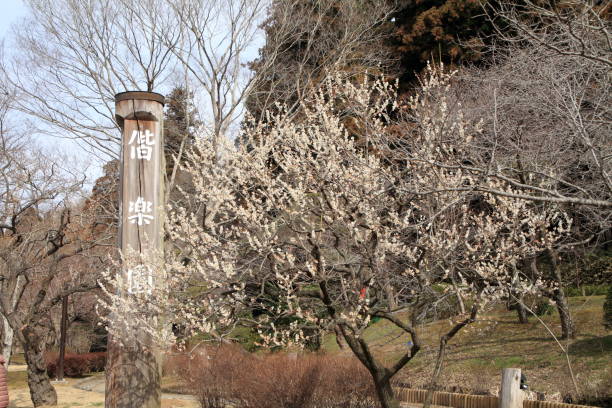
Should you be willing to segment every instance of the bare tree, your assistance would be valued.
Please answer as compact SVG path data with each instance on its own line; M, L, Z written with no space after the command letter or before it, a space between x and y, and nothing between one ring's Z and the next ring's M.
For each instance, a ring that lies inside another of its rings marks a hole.
M198 97L199 109L216 139L227 137L242 118L245 102L254 91L260 112L282 97L274 88L289 86L294 94L299 94L321 78L327 68L342 66L360 72L377 67L384 60L373 56L382 54L379 47L371 47L382 31L375 29L388 18L391 8L386 2L374 2L365 8L349 0L338 3L323 1L312 2L290 1L275 2L273 15L267 16L269 3L263 0L204 1L200 0L150 0L143 2L106 0L102 2L29 0L30 15L26 23L16 29L17 51L15 58L2 64L2 73L20 93L18 108L41 121L41 130L57 136L75 139L91 151L104 157L116 157L118 136L113 113L113 95L126 90L168 91L177 84L189 87ZM261 27L267 17L274 20L274 29L269 31L262 55L251 72L247 64L256 57L257 48L264 44ZM297 66L283 67L282 61L290 61L285 55L304 45ZM326 25L330 16L338 13L332 32Z
M490 20L494 23L498 34L502 39L511 43L529 43L536 47L543 47L558 55L586 59L593 63L607 67L612 67L612 35L609 18L610 8L606 3L595 0L577 0L565 3L549 0L538 2L528 1L508 1L496 3L487 3L484 8ZM507 30L508 24L512 30Z
M495 192L484 184L492 179L511 184L518 190L516 196L538 202L566 204L581 208L584 218L591 218L600 224L593 233L610 228L610 217L587 212L600 210L605 214L612 205L611 155L612 147L609 136L611 128L609 70L612 51L608 20L604 17L607 8L588 1L578 1L570 3L545 2L541 5L528 1L520 3L504 2L499 4L499 8L488 9L494 22L502 20L509 23L512 30L499 31L506 43L494 50L495 63L490 70L471 71L464 76L470 96L462 99L462 103L474 105L487 126L485 137L476 141L478 151L486 152L477 164L473 162L472 169L482 174L483 183L478 187ZM489 104L476 103L477 98L491 100Z
M497 24L502 40L491 51L489 66L462 70L450 88L434 98L434 105L450 93L454 97L446 100L449 118L459 112L472 120L482 119L483 132L468 140L451 139L439 141L439 148L455 146L457 154L452 162L428 161L430 165L442 170L467 172L476 176L472 184L452 187L455 191L477 191L528 200L537 208L564 211L572 220L572 239L560 243L533 261L526 260L520 274L555 282L542 292L556 303L561 320L562 338L573 337L575 332L563 290L564 282L560 266L565 254L580 248L593 248L609 241L611 228L612 183L611 101L609 74L610 43L609 22L605 17L606 8L585 0L569 3L548 2L536 3L528 2L503 2L488 10L490 18ZM418 157L411 157L410 148L406 148L407 160L423 160ZM449 186L441 186L440 190L449 190Z
M47 375L45 361L43 357L49 310L69 294L88 290L97 286L94 263L98 262L101 255L91 251L93 247L109 243L107 235L93 232L89 213L79 211L73 199L80 190L84 178L74 177L70 170L51 160L49 154L35 149L31 138L10 132L3 128L0 138L0 238L0 311L5 327L5 336L11 332L23 347L26 361L31 397L35 406L56 403L56 395ZM11 351L4 349L7 354Z
M275 111L279 101L288 106L290 111L296 111L307 96L322 83L329 74L337 75L341 73L347 78L358 80L364 76L395 72L396 59L384 45L392 33L391 16L396 9L396 2L375 0L358 3L352 0L330 1L276 0L271 2L270 11L264 24L265 40L258 57L251 65L256 74L256 80L246 102L248 112L258 120L265 120L268 111Z
M481 177L476 185L463 187L464 191L475 190L507 195L511 193L496 190L494 185L499 183L511 186L516 190L511 196L539 203L561 204L580 208L585 218L592 218L599 224L593 233L604 231L610 227L609 209L612 204L610 122L609 56L611 52L610 45L609 23L603 16L607 10L586 1L568 3L546 2L543 7L528 1L519 3L503 2L489 10L492 21L499 22L499 35L506 41L493 50L490 67L461 72L460 79L450 90L456 96L447 108L456 110L460 104L467 117L483 119L484 133L471 140L465 154L448 168L471 172ZM510 29L502 30L502 20L510 24ZM593 216L592 211L600 211L599 216Z
M166 36L163 43L146 27L138 23L138 16L121 2L106 0L97 2L32 0L27 2L30 13L25 22L15 29L17 48L13 58L2 61L1 72L8 84L19 93L15 108L36 119L40 126L39 132L75 140L92 153L104 159L118 157L119 133L115 124L114 107L114 94L128 90L162 90L174 68L174 61L166 43L176 42L180 34L178 25L166 18L160 2L152 1L147 2L156 25L163 28Z

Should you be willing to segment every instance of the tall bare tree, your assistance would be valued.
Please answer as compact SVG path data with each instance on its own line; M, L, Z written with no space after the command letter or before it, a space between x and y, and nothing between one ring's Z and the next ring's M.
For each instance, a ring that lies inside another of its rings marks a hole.
M249 113L258 120L265 120L268 111L276 111L279 101L293 111L300 107L305 97L320 85L330 73L337 75L341 72L347 78L358 80L368 75L395 73L396 58L386 46L394 28L390 18L397 9L397 2L381 0L358 2L351 0L334 1L330 0L273 0L264 25L265 41L259 52L259 57L251 63L257 79L246 103Z
M7 336L12 333L24 349L31 397L35 406L56 403L56 395L47 375L44 355L46 341L48 313L65 296L97 287L94 265L100 261L102 254L95 252L94 247L112 244L108 235L94 230L93 214L80 209L75 200L80 192L84 178L51 158L50 154L35 148L35 141L30 137L2 127L0 138L0 253L0 314L4 322L5 347L10 345ZM3 352L10 353L10 349L5 348Z
M107 0L92 2L82 0L72 1L27 0L29 12L25 22L15 28L16 51L11 59L5 58L1 67L3 76L21 96L16 102L16 108L36 119L40 132L74 140L93 153L105 159L118 157L119 133L115 124L114 107L114 94L127 90L164 91L175 62L167 45L179 40L180 26L165 17L161 2L149 1L149 14L159 28L163 27L166 37L163 43L148 27L138 24L138 16L121 2Z
M130 89L167 93L176 86L182 86L193 93L204 124L216 140L236 135L248 99L255 93L259 112L271 106L276 98L283 98L269 86L289 87L299 94L321 78L325 67L352 66L360 72L375 68L382 60L373 57L381 48L370 46L380 31L376 28L387 19L391 9L385 1L373 1L365 10L353 0L304 2L287 0L276 4L273 16L267 15L269 3L264 0L205 1L201 0L150 0L137 2L130 0L89 2L84 0L70 1L28 0L30 15L15 31L16 46L14 58L2 61L0 72L20 94L17 106L19 110L37 119L41 132L72 139L105 160L118 157L118 134L113 111L113 95ZM304 40L307 44L297 67L285 67L278 62L289 60L283 55L293 52ZM262 25L267 18L274 19L274 30L264 43ZM335 13L340 13L331 36L326 34L328 18ZM248 66L262 45L265 49L252 70ZM286 75L298 73L299 80L292 82ZM283 78L280 85L275 78Z

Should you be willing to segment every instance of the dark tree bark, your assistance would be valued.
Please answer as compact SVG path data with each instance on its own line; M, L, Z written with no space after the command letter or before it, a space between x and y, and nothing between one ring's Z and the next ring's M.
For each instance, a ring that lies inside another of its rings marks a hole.
M343 338L340 330L338 326L334 326L334 330L337 346L338 344L339 349L344 350L345 348L345 346L343 342Z
M528 313L526 308L524 304L524 296L515 290L511 289L509 292L509 299L508 310L516 310L517 314L518 322L521 324L525 324L529 323L528 318Z
M64 378L64 365L66 342L67 323L67 319L68 311L67 313L68 303L68 296L65 296L62 300L61 322L60 335L59 356L57 372L56 377L58 381L62 381Z
M402 321L390 313L380 310L371 314L372 317L379 317L389 321L411 336L412 342L411 348L402 355L395 363L392 367L387 368L373 356L367 343L359 333L355 333L352 328L345 323L339 321L336 326L338 330L351 350L370 373L374 382L376 392L382 408L400 408L399 402L395 397L391 383L392 377L412 359L421 348L421 343L420 338L414 327ZM331 317L336 318L337 314L327 288L327 284L324 280L319 283L320 292L316 296L322 301Z
M393 315L387 312L379 311L373 315L385 319L393 323L411 336L413 345L407 352L395 362L392 367L387 368L380 362L376 360L370 351L369 346L361 336L355 336L350 329L340 324L339 327L346 342L353 352L369 371L373 379L377 395L382 408L400 408L399 402L396 398L391 384L391 380L396 373L402 368L417 354L421 347L420 339L413 327L403 322Z
M558 256L557 252L553 250L549 250L548 253L550 257L552 265L552 272L554 279L556 282L556 288L551 290L543 290L543 295L554 301L558 311L561 325L561 339L568 339L575 338L576 332L575 327L563 288L563 282L560 268L558 264ZM534 272L534 276L540 276L535 257L531 262L531 267Z
M376 376L378 377L374 377L375 387L378 398L381 403L381 407L386 408L400 408L399 400L396 400L394 392L392 388L390 379L385 377L382 373Z
M358 338L349 333L349 329L341 327L343 335L347 343L353 352L369 371L373 380L377 396L382 408L400 408L399 402L396 398L391 383L392 373L376 360L370 352L368 345L362 338Z
M555 302L559 315L561 326L561 339L571 339L575 338L576 334L575 326L569 308L566 298L562 289L557 289L553 298Z
M575 326L570 311L563 288L563 281L561 271L559 265L559 257L557 252L553 250L549 250L550 257L552 262L553 272L557 285L553 292L552 300L554 301L558 311L560 320L562 333L561 336L562 339L571 339L575 338L576 334Z
M55 390L52 385L48 376L44 356L45 343L38 332L37 328L27 327L22 330L22 344L27 365L27 378L31 397L34 407L46 405L57 405L57 395Z
M528 318L527 310L524 306L522 297L520 297L519 300L516 305L516 309L519 323L524 324L525 324L529 323Z

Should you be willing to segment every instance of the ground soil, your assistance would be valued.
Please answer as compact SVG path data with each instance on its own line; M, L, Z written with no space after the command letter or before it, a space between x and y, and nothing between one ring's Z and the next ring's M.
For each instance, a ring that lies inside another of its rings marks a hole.
M104 373L100 373L90 377L79 379L69 378L62 382L55 382L53 383L58 395L58 404L56 408L83 408L104 407ZM33 408L28 389L23 380L25 377L25 366L21 365L11 365L9 368L9 375L13 380L9 385L9 393L10 401L9 408ZM196 408L199 406L193 397L184 395L164 394L162 400L162 408Z

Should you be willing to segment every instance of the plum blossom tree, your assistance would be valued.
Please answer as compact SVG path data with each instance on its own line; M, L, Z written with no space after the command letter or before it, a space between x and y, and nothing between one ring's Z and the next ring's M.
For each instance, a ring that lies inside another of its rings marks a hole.
M304 118L297 120L281 109L264 123L251 123L245 127L246 137L253 141L248 150L227 145L220 157L211 139L199 138L184 167L193 184L181 207L170 210L168 228L175 247L167 252L165 287L151 289L148 295L121 299L108 292L110 315L126 315L120 330L144 330L147 314L134 312L155 308L179 322L191 333L202 331L220 337L236 324L256 326L265 345L303 344L309 335L335 330L372 375L382 407L397 407L390 379L412 359L423 346L417 325L401 311L412 310L415 315L425 305L431 308L453 296L469 297L471 310L460 317L441 341L440 352L443 357L446 343L464 327L475 321L482 308L501 297L509 284L523 292L534 289L534 282L515 277L516 262L542 250L559 238L563 226L553 224L559 214L533 211L520 199L443 188L472 182L470 173L411 163L390 154L395 144L390 142L392 112L397 111L395 88L383 80L365 80L357 85L332 76L303 103ZM413 344L404 354L389 364L376 357L362 334L374 317L385 319L403 331ZM423 163L433 156L440 160L454 152L437 150L430 139L442 136L443 105L430 115L428 125L416 132L420 140ZM470 137L479 127L459 120L446 131ZM423 87L446 86L449 77L435 71ZM160 341L171 340L171 333L149 325L148 330ZM356 140L346 128L346 122L363 129ZM423 100L416 97L410 104L416 111ZM121 286L123 281L110 279L107 286Z
M576 330L563 289L569 282L563 265L579 257L578 253L591 254L610 240L612 195L612 155L610 109L610 29L608 4L586 0L567 3L550 1L539 2L525 1L491 2L484 7L494 24L501 42L489 48L491 64L487 67L465 68L455 77L450 87L430 93L423 109L433 111L442 103L446 104L447 116L461 115L472 120L483 119L482 132L473 138L450 137L433 140L438 147L453 146L455 157L445 160L429 160L428 164L442 169L466 172L474 176L470 184L452 186L457 190L485 192L529 200L532 206L554 211L562 210L572 218L571 239L564 240L536 258L525 260L521 273L550 282L540 293L555 303L559 313L562 338L574 338ZM422 157L413 154L415 147L407 137L399 148L408 160L422 163ZM410 118L420 129L422 116ZM582 280L596 279L583 272ZM521 303L519 298L518 309L521 319ZM512 187L498 189L499 185Z

